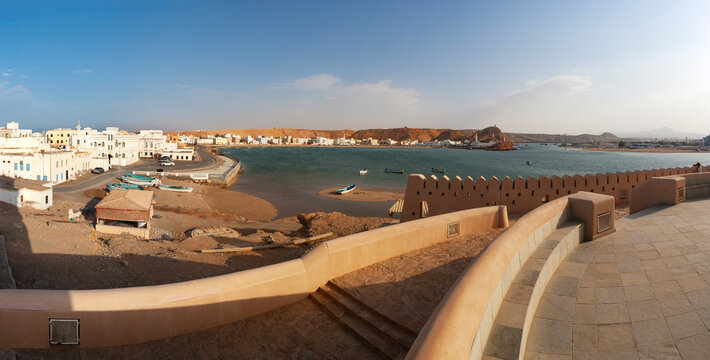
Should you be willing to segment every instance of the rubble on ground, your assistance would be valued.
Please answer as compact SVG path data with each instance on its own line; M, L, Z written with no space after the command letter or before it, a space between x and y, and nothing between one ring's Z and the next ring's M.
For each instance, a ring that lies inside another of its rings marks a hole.
M323 234L331 232L337 236L346 236L352 234L370 230L383 226L385 224L395 223L398 221L390 219L375 217L357 217L349 216L339 212L333 212L329 213L321 212L314 212L316 213L300 214L297 217L302 226L300 232L305 236L309 237Z

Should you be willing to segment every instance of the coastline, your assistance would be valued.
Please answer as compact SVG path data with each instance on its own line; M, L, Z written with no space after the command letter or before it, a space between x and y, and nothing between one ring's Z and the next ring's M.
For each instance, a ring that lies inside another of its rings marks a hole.
M340 200L358 202L373 202L392 201L396 201L404 197L404 189L401 190L378 188L356 187L356 189L348 193L339 196L335 191L342 187L329 187L318 191L318 195L325 197L334 198Z
M611 152L625 152L648 153L707 153L710 152L706 150L690 149L664 148L633 149L623 148L619 149L615 148L592 148L570 147L569 149L588 151Z

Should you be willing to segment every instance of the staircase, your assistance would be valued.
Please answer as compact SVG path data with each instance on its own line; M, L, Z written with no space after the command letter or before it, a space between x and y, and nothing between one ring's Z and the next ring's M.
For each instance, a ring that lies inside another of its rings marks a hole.
M311 300L329 316L346 330L352 334L375 353L384 359L403 359L418 334L403 325L375 310L332 282L328 282L325 286L320 287L317 291L309 296Z

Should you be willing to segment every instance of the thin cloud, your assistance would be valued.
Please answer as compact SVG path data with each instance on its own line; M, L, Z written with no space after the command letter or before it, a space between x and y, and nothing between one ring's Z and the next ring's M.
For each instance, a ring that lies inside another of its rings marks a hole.
M415 107L420 101L420 93L414 89L401 88L393 87L391 80L383 80L376 82L364 82L349 84L343 83L342 79L334 75L328 74L316 74L310 76L291 81L287 83L287 88L291 88L306 91L321 91L323 94L323 99L332 102L337 102L350 105L376 107L387 107L395 109L408 108Z
M14 69L7 69L2 71L1 70L0 75L3 77L10 77L14 75Z
M76 70L75 69L74 74L89 74L95 72L91 69L86 68L88 69L82 69Z
M204 98L217 98L231 96L235 96L239 95L238 93L216 90L211 88L205 87L195 87L189 84L175 83L173 86L184 91L191 94Z
M341 83L341 79L339 77L329 74L316 74L310 76L292 81L286 84L289 86L302 90L326 90L331 88Z

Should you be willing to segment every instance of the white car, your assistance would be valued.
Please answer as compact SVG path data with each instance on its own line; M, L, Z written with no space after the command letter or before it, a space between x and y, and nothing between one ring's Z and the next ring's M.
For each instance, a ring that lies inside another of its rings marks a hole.
M161 166L172 166L176 164L171 160L162 160L160 163Z

